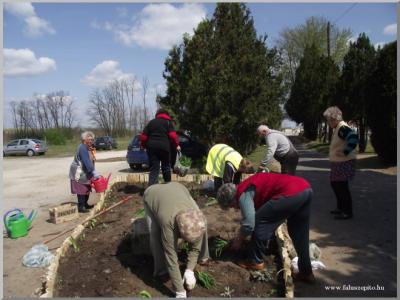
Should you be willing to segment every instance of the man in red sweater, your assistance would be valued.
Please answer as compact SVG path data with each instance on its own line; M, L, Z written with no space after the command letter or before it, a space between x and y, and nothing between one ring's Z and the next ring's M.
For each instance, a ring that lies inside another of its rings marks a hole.
M241 246L242 241L247 237L251 235L251 248L249 252L248 260L238 264L245 269L260 270L264 269L264 264L262 255L268 247L269 242L274 235L276 229L286 220L289 234L292 240L298 256L299 273L293 275L294 279L301 280L307 282L314 282L315 280L312 270L309 254L309 228L310 206L312 195L312 190L310 184L304 179L299 177L283 174L261 173L257 173L236 186L231 183L224 184L218 192L217 196L219 204L223 208L232 207L240 207L242 215L241 227L238 235L234 240L231 247L234 250L238 250Z
M164 181L169 183L171 180L171 145L175 146L177 151L180 151L179 140L173 126L171 118L165 110L159 109L156 114L155 119L152 119L145 127L140 137L140 142L142 147L147 149L149 160L150 170L148 186L158 183L158 178L161 161L161 168Z

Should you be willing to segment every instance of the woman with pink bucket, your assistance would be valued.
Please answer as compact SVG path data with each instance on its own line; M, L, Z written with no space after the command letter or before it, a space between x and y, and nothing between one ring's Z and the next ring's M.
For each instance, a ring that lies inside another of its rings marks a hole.
M82 213L87 213L94 206L88 204L89 197L92 187L91 183L97 181L102 178L95 170L95 149L93 146L95 135L91 131L86 131L81 134L81 143L78 148L71 164L69 174L71 186L71 193L77 195L78 201L78 211Z

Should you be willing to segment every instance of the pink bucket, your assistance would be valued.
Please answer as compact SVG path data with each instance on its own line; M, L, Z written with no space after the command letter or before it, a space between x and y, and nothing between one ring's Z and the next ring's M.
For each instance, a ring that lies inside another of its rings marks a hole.
M91 179L91 183L92 189L93 187L96 192L96 193L100 193L106 191L108 187L108 183L111 175L111 172L106 179L102 176L96 180Z

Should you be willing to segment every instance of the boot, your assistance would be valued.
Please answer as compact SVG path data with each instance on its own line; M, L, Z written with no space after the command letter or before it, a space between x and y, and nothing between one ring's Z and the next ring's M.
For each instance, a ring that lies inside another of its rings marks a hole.
M89 196L90 195L86 195L85 197L85 201L84 206L86 209L91 209L95 206L94 205L90 205L88 204Z
M90 211L85 207L86 199L85 195L77 195L78 199L78 212L83 213L87 213Z

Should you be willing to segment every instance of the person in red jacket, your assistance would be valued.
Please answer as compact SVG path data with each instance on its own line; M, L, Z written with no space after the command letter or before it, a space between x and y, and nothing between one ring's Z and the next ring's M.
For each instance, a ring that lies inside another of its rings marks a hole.
M222 208L235 207L240 207L242 215L241 225L239 234L233 241L231 246L232 250L240 249L242 242L246 237L251 235L251 243L248 260L239 262L239 266L253 270L263 270L264 266L262 255L268 247L270 241L279 225L287 220L288 231L292 240L298 256L299 273L293 274L294 279L313 283L315 279L312 270L309 252L309 228L310 206L313 192L309 183L304 178L283 174L257 173L237 185L230 183L224 184L217 193L218 202Z
M169 183L171 180L171 144L175 147L177 151L180 151L179 140L173 126L171 118L165 110L159 109L156 113L156 117L148 123L141 134L140 139L141 147L146 148L149 158L150 171L148 184L149 186L158 182L159 170L161 161L161 168L164 181Z

